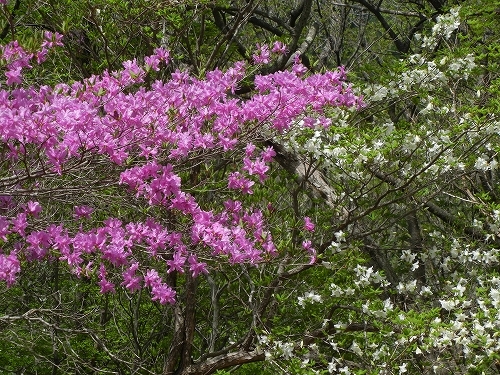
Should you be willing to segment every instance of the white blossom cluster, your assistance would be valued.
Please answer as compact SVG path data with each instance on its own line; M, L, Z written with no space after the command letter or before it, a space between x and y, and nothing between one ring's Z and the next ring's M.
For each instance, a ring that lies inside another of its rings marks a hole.
M302 296L298 297L298 304L303 307L306 303L321 303L322 301L322 297L319 295L313 292L307 292Z
M330 322L337 331L324 338L322 343L327 349L323 358L324 369L333 374L352 374L363 367L368 373L387 374L418 373L417 358L428 373L485 373L500 352L500 207L468 187L498 172L498 151L500 122L495 114L480 116L467 112L468 106L476 105L486 94L475 86L478 79L477 63L474 54L444 56L431 52L439 41L450 39L461 23L457 8L439 17L429 36L421 37L421 50L406 61L408 69L392 76L385 84L370 84L362 91L374 114L369 121L341 108L331 111L332 128L304 129L299 123L282 138L288 148L314 161L317 168L325 172L334 186L340 186L339 199L353 216L370 208L355 206L373 198L383 207L385 195L392 189L400 193L385 214L374 213L373 218L390 227L369 233L385 246L374 251L386 251L389 265L398 271L396 279L378 269L358 247L347 240L345 232L328 246L321 263L331 275L320 289L317 285L296 295L299 308L306 314L323 306L327 312L333 306L335 311ZM422 247L417 249L410 248L406 219L411 207L415 207L422 222ZM456 219L456 224L449 225L432 213L428 203L434 203ZM404 101L414 104L414 110L398 113L398 104ZM378 329L355 331L352 326L368 322ZM277 354L287 353L280 344L272 345ZM391 179L382 183L378 171L385 172ZM389 113L388 106L393 103L397 113ZM462 205L466 205L468 212L462 212ZM355 195L358 189L366 195ZM347 233L355 232L356 228L350 228Z
M437 44L440 39L450 39L454 31L457 30L460 25L460 17L459 12L460 8L452 8L448 13L437 16L437 21L432 28L432 34L429 36L424 36L422 39L422 44L421 44L423 48L434 48ZM416 35L417 40L422 36Z

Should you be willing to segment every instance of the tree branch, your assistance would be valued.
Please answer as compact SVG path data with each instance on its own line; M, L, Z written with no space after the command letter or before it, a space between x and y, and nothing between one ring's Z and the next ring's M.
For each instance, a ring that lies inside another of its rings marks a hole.
M226 368L253 362L262 361L265 359L265 355L263 351L259 350L247 351L241 350L239 351L225 354L215 357L207 359L199 363L194 364L190 366L178 375L208 375L213 373L218 370Z
M421 17L421 14L420 14L416 12L410 12L395 10L383 8L377 8L380 13L410 17ZM340 3L332 2L329 4L336 6L346 7L362 11L366 10L368 8L345 3Z
M289 57L284 67L285 69L292 65L296 56L299 55L304 55L306 51L307 51L315 38L319 28L319 24L317 22L313 22L313 23L310 28L309 27L308 33L305 39L301 44L299 48Z
M409 49L409 41L403 42L400 39L386 20L382 14L379 8L374 6L365 0L353 0L362 5L372 13L378 20L382 26L386 31L395 45L397 49L400 53L407 53Z
M311 190L315 196L323 199L328 206L335 209L337 206L336 202L337 194L330 186L320 171L314 168L304 161L300 160L298 156L295 153L287 151L282 145L272 141L265 142L272 147L276 153L275 159L290 175L295 176L298 183L305 183Z

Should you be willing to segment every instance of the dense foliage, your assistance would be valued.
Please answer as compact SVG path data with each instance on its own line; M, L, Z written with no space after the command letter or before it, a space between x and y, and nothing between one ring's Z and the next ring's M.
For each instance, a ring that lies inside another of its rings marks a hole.
M303 1L288 5L251 1L230 2L74 2L0 1L3 12L1 62L3 78L0 97L0 277L3 281L0 320L0 369L4 373L78 373L225 374L229 373L338 374L495 374L500 371L499 316L500 300L499 249L500 207L497 171L500 127L498 116L498 1L341 2Z

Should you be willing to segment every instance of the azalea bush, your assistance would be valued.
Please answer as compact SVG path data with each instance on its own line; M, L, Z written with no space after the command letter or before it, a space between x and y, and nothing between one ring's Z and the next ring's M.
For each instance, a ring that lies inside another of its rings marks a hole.
M50 87L4 90L2 94L3 152L5 163L3 183L4 207L13 217L3 216L2 236L5 243L13 246L6 258L2 278L12 285L19 270L18 256L22 256L29 260L42 260L55 250L77 275L91 273L98 268L102 292L112 291L115 287L106 280L106 266L130 267L123 275L123 284L132 291L140 287L141 277L134 277L140 262L131 262L134 247L139 246L152 258L167 262L167 272L182 272L187 264L194 277L209 272L192 246L207 250L206 255L225 256L232 263L248 262L255 264L277 252L270 233L265 227L262 211L256 208L245 208L240 201L229 198L252 193L253 184L266 182L270 162L277 153L270 146L259 149L255 144L286 130L298 116L329 127L329 122L322 114L326 106L360 106L361 102L343 82L345 76L343 70L301 78L306 69L299 63L290 71L255 77L257 92L248 102L230 97L245 74L245 66L240 62L226 72L213 71L202 81L177 70L168 82L156 81L148 88L132 88L142 83L147 72L160 70L159 64L168 63L168 52L158 48L155 54L146 58L144 67L133 61L124 62L124 69L70 85L62 84ZM141 222L124 224L119 218L107 218L101 228L85 229L77 223L96 214L91 206L74 204L69 224L49 225L45 230L27 231L29 219L43 223L43 205L38 201L15 202L20 190L32 190L34 195L51 190L51 198L67 188L56 186L66 184L69 172L72 180L92 187L92 193L103 187L121 188L136 199L143 198L149 205L182 217L180 230L172 223L157 223L152 216ZM196 201L196 187L190 186L183 192L182 169L195 161L207 165L216 158L224 164L224 154L230 154L232 167L227 174L227 182L218 187L228 198L218 210L204 209ZM12 86L20 85L22 68L30 67L31 55L14 42L3 48L3 57L6 61L6 84ZM155 269L151 269L144 284L152 287L154 298L173 303L174 292L162 283ZM45 47L53 37L60 44L60 36L47 33L40 54L46 55ZM255 62L268 62L268 51L262 48ZM93 260L96 251L101 252L103 263ZM80 229L70 235L70 226Z
M255 191L264 189L276 151L268 141L285 132L299 120L327 128L331 125L324 112L331 107L361 108L362 102L346 83L344 70L305 76L307 69L297 60L290 71L254 76L255 92L248 101L236 98L234 92L252 67L239 62L225 72L214 70L201 79L176 70L167 81L153 79L155 74L169 64L169 51L159 48L142 62L134 61L123 62L123 69L69 84L36 87L23 85L23 73L45 59L49 49L61 44L62 36L46 32L39 52L28 52L15 41L1 48L5 78L0 115L3 165L1 171L2 196L0 277L9 286L15 285L27 264L40 263L57 270L62 267L79 278L97 282L100 294L115 293L118 286L133 294L145 288L159 304L175 304L179 282L194 287L195 279L203 275L210 279L211 270L227 265L249 264L254 267L284 255L285 249L277 246L266 217L273 213L272 202L251 199ZM261 45L254 56L255 65L269 63L272 53L281 54L286 50L280 42L270 47ZM304 240L298 258L308 258L306 264L316 263L316 253L310 241ZM308 218L303 218L305 234L315 226Z

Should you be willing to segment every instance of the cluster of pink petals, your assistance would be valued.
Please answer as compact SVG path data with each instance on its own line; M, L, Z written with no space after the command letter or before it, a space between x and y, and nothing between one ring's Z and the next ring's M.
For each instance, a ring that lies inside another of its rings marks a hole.
M24 257L30 261L37 261L49 258L49 250L56 250L59 255L58 259L67 263L71 270L78 275L86 275L94 270L93 259L101 259L97 266L100 287L102 293L115 292L115 284L107 278L107 267L124 268L120 284L129 290L134 291L144 286L150 287L153 299L158 300L162 303L173 303L175 296L175 291L162 282L159 276L153 280L150 275L144 277L138 272L139 264L134 257L133 249L141 249L158 262L168 265L171 271L175 270L183 272L185 266L190 268L194 276L207 272L205 263L198 261L196 255L192 254L188 257L178 257L179 253L187 253L180 234L175 232L169 232L151 218L144 223L129 223L125 225L118 219L111 218L105 221L104 226L87 231L82 230L72 236L62 225L53 224L44 230L32 231L27 235L23 235L25 244L22 250ZM12 251L9 255L5 255L0 252L0 280L4 280L10 285L14 282L16 276L20 271L20 263L18 259L18 251ZM21 232L15 225L17 217L10 220L0 215L0 238L7 242L7 235ZM18 214L24 218L24 230L27 225L25 212ZM172 252L174 257L170 259Z
M23 48L21 47L17 41L13 41L4 46L0 46L0 57L4 62L6 69L5 75L7 79L6 80L7 85L20 84L22 83L22 70L31 68L30 60L36 55L28 52ZM62 45L62 35L58 33L54 33L46 31L44 34L44 39L39 51L36 54L38 64L44 61L50 49Z
M270 51L268 46L264 44L262 45L258 44L257 47L257 52L252 56L253 58L253 62L256 64L268 64L270 61L271 56Z
M0 253L0 280L6 281L7 285L10 286L15 282L17 274L20 272L20 263L15 252L11 252L8 256Z
M157 271L153 269L149 270L144 278L144 282L145 286L151 288L152 300L158 300L162 304L169 303L173 304L175 301L175 297L176 293L171 287L162 282L162 280Z
M141 89L131 93L125 93L124 89L132 84L142 83L146 71L134 61L125 62L123 71L103 74L71 85L60 84L53 88L47 87L0 91L0 140L12 148L11 158L18 157L25 152L15 141L39 145L43 150L49 164L53 170L62 173L64 165L69 160L90 151L108 156L114 163L121 164L131 155L138 154L147 159L154 159L161 148L167 148L168 156L173 160L188 157L189 153L207 149L221 148L225 151L234 149L246 124L267 123L280 131L289 128L298 116L302 116L310 109L319 113L327 106L359 106L361 102L344 82L345 74L343 70L313 75L303 78L290 71L279 72L265 76L257 76L254 83L259 92L246 102L227 95L235 89L245 73L244 64L238 63L226 72L216 70L208 73L203 81L178 71L172 74L172 78L169 82L156 81L150 90ZM159 49L156 53L164 59L168 59L168 54Z
M83 218L90 219L90 216L94 210L92 207L86 206L75 206L74 209L74 214L73 216L78 219L79 218Z
M97 272L102 293L113 292L117 283L132 291L145 287L151 290L152 298L162 303L174 303L176 292L163 282L159 273L150 267L146 270L137 259L136 252L142 250L157 262L164 263L165 273L190 271L194 277L208 272L208 263L198 260L204 256L224 256L232 263L248 262L254 264L262 261L264 254L275 255L277 251L260 210L244 209L240 201L227 201L219 213L201 208L193 196L182 190L182 182L174 167L192 155L209 150L234 153L238 151L242 158L238 169L229 174L228 187L242 194L251 194L254 183L264 183L275 153L271 147L259 151L254 144L240 144L246 131L261 126L281 133L306 115L319 120L325 127L330 125L323 112L329 106L361 106L361 101L345 83L345 70L304 76L305 69L298 61L291 70L255 77L256 94L247 100L238 99L233 95L246 73L246 64L239 62L224 72L217 69L207 73L203 80L177 70L168 81L156 81L148 88L126 90L132 85L141 85L149 71L158 69L169 62L169 52L159 48L141 64L135 60L123 63L123 70L107 72L73 84L0 90L0 141L9 151L6 156L13 163L20 159L34 157L43 162L45 172L64 175L72 160L82 160L91 153L123 167L130 157L135 161L134 167L124 167L118 182L128 187L137 198L187 217L190 227L187 233L171 232L151 219L143 223L122 223L119 219L109 218L102 226L72 234L61 224L53 224L42 230L27 230L29 220L36 220L43 210L39 202L29 201L23 211L11 216L0 216L0 240L8 244L11 238L17 239L16 250L0 252L0 279L11 285L20 271L18 255L30 260L49 258L55 254L79 276ZM14 41L2 49L2 57L6 64L7 84L21 83L21 69L28 68L33 55L25 51ZM270 53L285 53L283 44L275 44L271 52L267 46L260 46L256 63L267 63ZM38 61L42 61L47 50L62 43L59 34L47 34ZM74 219L90 218L93 208L86 206L75 206ZM314 231L314 224L306 222L306 230ZM313 255L311 244L305 244L304 249ZM187 248L206 249L197 254ZM111 268L120 269L121 277L112 272ZM6 207L9 203L6 197L0 204Z
M303 249L307 251L310 255L310 260L309 264L313 264L316 262L317 258L317 254L316 250L312 247L312 242L309 240L305 240L302 244Z
M315 225L309 217L304 217L304 229L309 232L314 232L315 228Z

